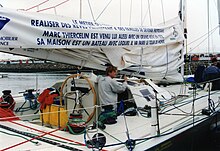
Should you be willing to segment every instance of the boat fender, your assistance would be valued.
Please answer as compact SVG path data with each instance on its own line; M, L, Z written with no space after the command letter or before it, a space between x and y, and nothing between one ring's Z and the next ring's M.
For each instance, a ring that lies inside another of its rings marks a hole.
M106 142L106 136L105 138L104 134L100 133L96 133L92 138L92 140L90 140L86 141L86 144L93 147L94 148L96 148L100 150L105 146Z

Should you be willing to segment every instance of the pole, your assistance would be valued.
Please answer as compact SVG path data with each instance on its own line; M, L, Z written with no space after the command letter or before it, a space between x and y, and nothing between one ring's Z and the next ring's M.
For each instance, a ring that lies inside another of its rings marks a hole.
M82 0L80 0L80 16L79 16L81 20L82 18Z
M186 51L186 56L187 54L187 35L186 20L186 0L180 0L179 16L182 22L184 34L185 40L183 44L183 49L181 51L181 58L184 58L184 54ZM181 67L181 74L184 75L184 63Z
M159 135L160 135L159 122L158 112L157 97L157 93L154 89L155 93L155 98L151 100L151 134L152 136Z

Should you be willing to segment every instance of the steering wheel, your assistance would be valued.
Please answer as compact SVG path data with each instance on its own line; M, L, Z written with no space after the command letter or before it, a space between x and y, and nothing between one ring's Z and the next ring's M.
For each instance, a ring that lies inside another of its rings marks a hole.
M93 104L91 105L95 106L96 104L97 103L96 94L94 87L91 82L87 77L80 74L75 74L71 75L65 79L65 80L62 84L60 90L60 105L63 105L63 102L62 101L64 96L63 91L63 90L66 85L68 80L72 78L73 78L74 81L74 78L79 77L87 81L88 84L90 89L89 89L87 93L89 93L91 91L93 94ZM82 108L80 107L84 108L83 110L85 111L88 116L89 117L85 120L87 124L91 119L92 119L95 114L96 110L96 108L94 107L91 113L89 113L83 106L79 107ZM82 96L81 94L81 100L84 95L85 97L85 92ZM65 103L66 105L66 102Z

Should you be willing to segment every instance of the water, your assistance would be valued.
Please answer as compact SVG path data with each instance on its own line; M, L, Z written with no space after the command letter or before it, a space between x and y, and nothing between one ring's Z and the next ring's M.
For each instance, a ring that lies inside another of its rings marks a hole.
M69 75L67 74L63 74L49 73L0 73L1 74L8 74L8 77L4 78L0 78L0 92L7 89L12 91L12 95L15 95L27 89L36 89L36 88L40 89L40 93L41 92L46 88L51 87L56 81L63 80ZM1 93L0 95L1 97Z

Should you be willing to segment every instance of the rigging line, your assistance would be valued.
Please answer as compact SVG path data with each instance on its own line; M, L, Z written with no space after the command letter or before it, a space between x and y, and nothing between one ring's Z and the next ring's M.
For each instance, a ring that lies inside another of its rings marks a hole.
M136 141L144 141L142 142L147 141L151 139L160 137L169 135L170 134L171 134L183 129L184 128L186 128L192 125L192 123L189 123L184 126L178 128L172 131L163 133L164 134L152 136L143 138L135 139L133 140ZM105 145L104 147L116 146L117 145L123 145L123 143L115 143L113 144ZM206 117L202 119L197 120L195 123L198 123L205 120L209 119L211 117L207 116L209 117Z
M21 145L34 140L42 137L48 134L50 134L62 129L63 128L59 128L54 130L53 130L49 132L45 132L41 135L38 136L27 140L16 144L3 149L2 150L2 151L5 150L3 151L8 150L10 149Z
M95 22L95 20L94 16L90 2L90 0L88 0L88 2L91 14L94 22Z
M49 135L63 140L75 143L79 145L85 146L85 144L72 140L64 137L61 137L61 136L50 133L51 134L47 134ZM45 133L44 131L36 129L37 128L30 127L26 125L21 124L14 121L10 121L10 122L20 126L23 127L33 130L38 132Z
M148 1L148 8L150 21L150 25L152 26L152 20L151 15L150 4L149 0Z
M141 47L140 61L141 65L140 65L138 73L140 73L142 68L143 68L143 47ZM142 13L142 9L143 1L141 0L141 20L142 22L142 16L143 18ZM141 27L143 26L142 23L141 21Z
M203 40L204 41L202 41L197 45L188 52L190 52L196 48L200 45L206 40L207 40L207 38L209 39L209 36L214 33L214 31L210 34L209 32L208 37ZM217 29L217 28L216 27L216 29Z
M180 107L187 105L191 103L192 103L193 100L190 100L186 102L182 102L179 106L175 106L179 108ZM200 99L208 96L208 94L204 95L203 95L195 99L195 101L196 101ZM169 109L163 112L161 112L161 114L166 113L175 109L175 107L174 108ZM214 92L210 94L212 95L218 92Z
M120 10L120 27L122 22L122 20L121 22L122 18L122 4L121 0L120 1L120 6L119 4Z
M143 10L142 4L143 6L143 0L141 0L141 11L140 9L141 13L141 21L140 19L141 23L141 28L143 25L142 26L143 14L142 12Z
M41 12L47 10L55 8L69 1L70 0L66 0L56 5L42 9L37 11L37 12Z
M25 137L20 135L10 133L2 131L0 131L0 133L6 134L9 135L18 137L22 138L26 140L27 140L29 139ZM35 144L38 144L38 142L33 141L29 141Z
M149 7L148 5L148 9L147 9L143 19L141 24L143 25L144 22L149 11L148 12ZM152 1L153 0L151 0L150 4Z
M140 61L141 64L140 65L138 73L141 73L141 69L143 69L143 47L141 47Z
M199 40L204 37L208 34L208 32L204 34L198 38L191 42L186 45L188 46ZM215 31L214 30L218 29L219 25L217 26L210 31L211 32Z
M180 107L175 106L175 104L174 104L172 105L170 106L172 106L176 109L186 114L191 114L193 111L194 105L192 105L192 108L190 112L185 112L184 110L180 109ZM189 105L188 104L192 103L192 102L189 102L189 103L185 105ZM193 102L193 104L194 102L193 100Z
M56 16L57 14L56 7L54 7L54 10Z
M132 11L132 4L133 0L131 0L130 5L130 14L129 23L129 27L131 25L131 21Z
M214 5L218 11L218 9L217 4L215 0L214 2Z
M169 59L168 52L168 48L167 44L165 48L166 54L166 62L167 60L166 65L166 71L164 76L163 79L166 79L166 77L168 73L168 66L169 62L168 64Z
M162 13L163 17L163 22L165 25L165 13L164 9L163 0L161 0Z
M146 140L147 141L153 138L155 138L165 136L176 132L183 129L184 128L185 128L192 125L192 123L187 123L186 125L173 130L173 131L162 133L164 134L158 135L157 135L149 137L137 139L135 139L135 141L139 141ZM200 120L195 121L195 123L198 123L210 118L209 116L202 119L198 119Z
M107 132L104 130L100 129L100 130L111 137L117 141L122 143L124 141L119 140L115 135L116 134L111 134Z
M95 23L99 18L104 12L105 11L112 1L112 0L109 1L109 2L102 11L99 15L95 20Z
M196 48L200 45L206 40L208 39L206 38L197 45L188 52L190 52ZM209 36L210 36L210 35L209 34Z
M23 10L28 11L36 7L38 7L43 4L49 1L50 0L46 0L36 5L26 9Z

